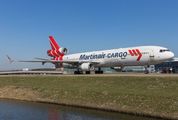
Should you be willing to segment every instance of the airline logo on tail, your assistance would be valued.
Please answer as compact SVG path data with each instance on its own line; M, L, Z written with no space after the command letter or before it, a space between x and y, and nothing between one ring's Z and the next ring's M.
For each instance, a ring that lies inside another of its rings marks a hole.
M56 50L60 48L57 43L52 36L49 36L49 40L51 45L52 50Z
M62 61L63 60L63 56L66 54L67 54L68 51L67 48L60 48L59 46L52 36L49 36L49 41L51 45L51 47L52 49L47 51L47 54L52 57L54 57L54 58L50 60L57 60ZM62 64L64 63L60 63L61 68L62 66Z
M133 49L132 50L128 50L132 57L133 56L138 56L137 61L139 61L141 59L142 55L138 49L134 49L136 50Z

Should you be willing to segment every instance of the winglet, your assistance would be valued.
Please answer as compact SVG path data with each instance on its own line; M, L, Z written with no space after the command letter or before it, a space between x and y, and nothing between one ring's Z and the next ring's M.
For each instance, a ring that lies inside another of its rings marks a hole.
M6 55L8 59L10 62L11 64L13 62L8 55Z
M57 43L52 36L49 36L49 40L51 45L52 50L55 50L60 48Z

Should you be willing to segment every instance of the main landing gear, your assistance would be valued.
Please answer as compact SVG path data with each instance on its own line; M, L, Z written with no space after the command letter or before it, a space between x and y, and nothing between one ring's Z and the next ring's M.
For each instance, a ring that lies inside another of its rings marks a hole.
M84 73L89 74L90 74L90 71L87 71Z
M83 71L82 71L76 70L78 71L74 71L74 74L83 74ZM90 74L90 71L87 71L84 73L89 74Z
M96 71L95 70L95 74L103 74L103 70L102 72L101 68L97 68L99 69ZM77 70L78 71L74 71L74 74L83 74L83 71ZM85 71L86 74L90 74L90 71Z
M98 68L98 71L95 71L95 74L103 74L103 70L102 72L101 68Z
M74 74L83 74L83 71L81 71L77 70L79 71L74 71Z
M145 74L149 74L149 70L147 68L150 66L145 66L145 71L144 72Z

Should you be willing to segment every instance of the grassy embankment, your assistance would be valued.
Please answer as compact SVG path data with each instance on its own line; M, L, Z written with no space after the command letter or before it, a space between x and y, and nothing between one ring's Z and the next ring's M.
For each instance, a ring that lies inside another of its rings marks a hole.
M0 77L0 98L8 98L25 100L36 101L43 101L69 105L88 107L109 110L124 112L142 115L159 117L170 118L178 119L178 77L126 77L128 76L116 77L113 76L109 77L100 77L78 76L71 77L61 76L57 76L53 77L49 76L36 76L32 77L26 76L28 77Z

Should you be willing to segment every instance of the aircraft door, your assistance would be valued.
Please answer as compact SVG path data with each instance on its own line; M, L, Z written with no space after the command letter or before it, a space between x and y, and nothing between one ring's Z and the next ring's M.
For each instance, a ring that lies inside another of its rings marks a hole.
M151 50L150 53L150 57L149 57L151 62L153 62L155 57L154 52L154 50Z

